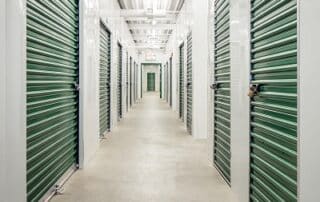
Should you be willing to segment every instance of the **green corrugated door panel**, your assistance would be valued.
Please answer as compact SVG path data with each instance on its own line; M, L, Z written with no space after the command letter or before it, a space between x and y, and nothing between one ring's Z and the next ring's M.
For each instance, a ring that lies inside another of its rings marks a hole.
M150 91L155 91L155 73L147 73L147 90Z
M108 32L103 24L101 24L100 33L100 81L99 79L100 85L100 135L103 136L106 132L110 130L110 76L110 56L111 58L110 51L110 33Z
M192 93L193 86L192 88L192 33L190 33L187 38L187 80L186 84L187 90L187 119L186 121L187 125L187 129L190 134L192 134Z
M183 121L184 119L184 44L182 44L179 49L180 54L179 59L179 116Z
M162 100L163 95L162 97L163 94L162 93L162 76L163 72L162 65L160 65L160 97Z
M129 58L128 53L127 51L126 58L126 111L128 111L129 107L129 71L128 73L129 69Z
M172 56L169 60L170 64L169 62L170 66L170 74L169 72L170 76L170 82L169 80L170 84L170 96L169 105L172 106L172 68L173 70L172 64L173 66L172 61Z
M118 43L117 45L118 63L117 65L118 67L117 73L118 71L117 80L117 111L118 119L119 121L122 117L122 46Z
M296 1L292 0L285 0L281 1L275 0L269 1L253 0L251 3L251 16L252 20L251 25L251 40L252 54L251 63L252 89L256 89L256 93L251 100L251 148L250 197L251 201L297 201L297 10Z
M27 0L27 201L39 201L55 184L60 177L69 169L77 163L78 155L78 92L76 88L78 81L78 25L79 21L78 12L78 1L45 1Z
M169 102L169 66L167 61L166 66L166 101Z
M132 105L132 85L133 87L132 80L133 80L132 75L132 64L133 66L132 61L132 57L130 57L130 66L129 70L130 80L129 84L130 94L129 96L130 100L129 98L130 102L130 108Z
M214 23L214 37L215 35L214 42L215 40L214 49L214 79L215 83L214 94L214 163L217 168L220 172L226 181L230 184L230 160L231 156L230 143L230 56L229 29L230 25L229 16L229 0L215 0Z

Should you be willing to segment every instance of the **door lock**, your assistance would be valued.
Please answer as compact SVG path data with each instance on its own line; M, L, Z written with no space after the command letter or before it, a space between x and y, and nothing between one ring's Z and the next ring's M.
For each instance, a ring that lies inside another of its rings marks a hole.
M218 84L216 83L214 83L210 85L210 88L214 90L216 90L218 88Z
M74 85L75 90L78 91L80 90L80 86L79 83L75 82Z
M249 90L248 95L251 99L252 98L257 95L258 95L259 91L259 84L251 84Z

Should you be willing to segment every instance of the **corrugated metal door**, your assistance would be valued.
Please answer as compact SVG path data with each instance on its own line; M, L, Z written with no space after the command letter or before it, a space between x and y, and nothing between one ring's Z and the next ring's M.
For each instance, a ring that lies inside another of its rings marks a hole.
M129 60L128 51L126 54L126 110L128 113L129 105L129 71L128 73L129 69Z
M100 85L100 115L99 113L100 119L100 136L103 136L106 132L110 130L110 111L111 113L110 106L111 99L110 92L110 85L111 79L110 81L111 76L110 71L111 63L111 51L110 53L111 48L110 44L111 40L111 36L105 26L101 23L100 27L100 81L99 79Z
M254 0L251 3L251 16L252 20L251 29L251 38L252 56L251 65L252 85L250 89L251 103L251 148L250 197L252 201L297 201L297 10L296 1L292 0L285 0L281 1L275 0L268 1Z
M135 104L136 101L136 62L134 62L133 71L133 100Z
M179 49L179 83L179 116L183 121L184 119L184 44L182 44Z
M160 65L160 96L161 100L163 96L162 87L162 81L163 69L161 63Z
M118 119L119 121L122 117L122 48L121 44L118 43L117 45L118 51L118 59L117 63L118 61L117 67L118 65L118 70L117 87L117 111Z
M133 87L132 78L132 57L130 57L130 68L129 72L130 76L130 81L129 85L130 91L130 97L129 95L130 99L130 108L132 105L132 87L133 89L132 85Z
M192 33L190 33L187 38L187 80L186 84L187 92L187 119L186 123L187 125L187 129L190 134L192 134L192 100L193 102L192 96L193 92L192 91L192 53Z
M215 26L214 35L215 33L214 56L215 57L214 64L214 83L212 87L214 90L214 163L216 167L220 172L226 181L230 184L230 160L231 156L230 145L230 56L229 29L230 25L229 18L229 0L215 0L215 11L214 16Z
M78 1L45 1L27 0L27 201L39 201L55 184L65 173L77 163L78 155L78 63L78 49L79 45L78 36L79 24L78 5Z
M147 73L147 90L150 91L155 91L155 73Z
M169 102L169 66L167 61L166 66L166 101Z
M170 90L170 98L169 105L172 106L172 56L169 60L170 68L169 76Z

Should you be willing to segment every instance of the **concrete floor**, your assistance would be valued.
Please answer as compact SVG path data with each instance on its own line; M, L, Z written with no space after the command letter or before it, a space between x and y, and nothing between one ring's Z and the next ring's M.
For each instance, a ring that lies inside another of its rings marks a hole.
M217 171L209 165L208 160L206 141L200 140L194 140L186 131L181 121L177 119L177 115L169 109L168 105L154 94L147 94L119 124L118 128L108 135L106 140L101 143L101 147L94 158L85 170L81 170L75 173L65 185L63 195L55 196L51 201L58 202L225 202L234 201L230 189L219 175Z

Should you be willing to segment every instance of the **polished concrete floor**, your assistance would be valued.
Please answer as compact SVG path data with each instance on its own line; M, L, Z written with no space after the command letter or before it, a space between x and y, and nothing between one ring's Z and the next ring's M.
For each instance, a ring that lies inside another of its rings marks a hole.
M217 171L209 165L208 160L206 141L200 140L194 140L191 136L187 134L182 122L178 120L176 114L170 110L167 104L159 99L157 94L147 94L141 101L134 106L127 116L120 122L118 127L101 143L101 147L94 158L86 169L76 172L66 184L62 195L55 196L51 201L58 202L225 202L234 201L230 189L219 175Z

